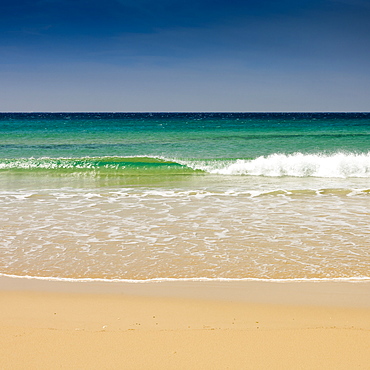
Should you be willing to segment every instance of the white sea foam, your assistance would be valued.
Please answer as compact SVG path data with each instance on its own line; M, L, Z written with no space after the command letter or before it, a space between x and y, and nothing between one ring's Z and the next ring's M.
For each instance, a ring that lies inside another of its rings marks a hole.
M4 191L0 191L0 201L11 204L13 202L18 203L28 199L51 202L58 201L72 201L81 202L85 199L91 200L98 199L112 203L120 202L124 199L135 199L140 200L155 198L162 198L166 199L175 198L183 199L224 198L252 198L264 196L282 196L286 197L302 195L313 195L320 196L324 194L340 195L352 197L368 195L370 191L369 187L356 187L357 183L345 183L340 186L324 187L319 185L332 185L319 183L309 184L311 188L304 186L293 188L294 184L288 184L292 187L285 189L278 186L282 184L262 184L265 186L257 190L239 188L231 189L190 189L186 190L180 189L142 189L122 188L119 190L99 192L93 189L88 189L84 190L78 189L41 189Z
M139 279L119 279L115 278L111 279L97 278L68 278L48 276L17 275L0 273L0 277L23 279L29 279L49 281L74 282L92 282L115 283L150 283L173 282L231 282L235 281L268 282L284 283L295 282L348 282L357 283L370 281L370 276L360 277L327 278L288 278L284 279L268 278L209 278L205 277L193 278L161 278Z
M230 175L240 175L259 176L280 177L284 176L299 177L313 177L338 178L359 177L366 178L370 177L370 152L366 154L344 153L338 153L330 155L322 154L305 154L301 153L289 154L274 154L267 156L262 156L252 160L238 159L234 161L222 162L195 162L187 163L187 165L194 169L199 169L213 174Z

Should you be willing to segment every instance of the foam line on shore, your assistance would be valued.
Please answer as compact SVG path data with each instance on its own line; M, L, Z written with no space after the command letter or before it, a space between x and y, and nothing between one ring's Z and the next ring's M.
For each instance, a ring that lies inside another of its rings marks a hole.
M126 283L138 283L142 284L149 283L174 282L249 282L274 282L281 283L288 282L286 283L297 282L354 282L352 283L361 282L366 282L370 281L370 277L350 277L342 278L344 277L332 278L297 278L275 279L253 278L208 278L204 277L196 278L163 278L141 279L115 279L93 278L69 278L57 277L35 276L25 275L23 276L0 273L0 277L23 279L31 279L49 281L74 282L108 282L115 283L119 282Z

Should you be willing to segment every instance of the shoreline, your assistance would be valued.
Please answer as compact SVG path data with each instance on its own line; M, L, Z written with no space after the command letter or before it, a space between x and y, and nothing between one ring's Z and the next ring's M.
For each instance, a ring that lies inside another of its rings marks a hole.
M41 292L60 293L124 295L129 296L179 298L252 303L275 304L302 305L314 306L370 308L370 280L344 281L244 281L212 281L150 281L146 282L98 281L63 281L23 277L12 277L0 276L0 292L9 291Z

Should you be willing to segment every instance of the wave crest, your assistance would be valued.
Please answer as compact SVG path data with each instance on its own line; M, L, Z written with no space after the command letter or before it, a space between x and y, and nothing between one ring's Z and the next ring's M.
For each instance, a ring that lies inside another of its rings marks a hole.
M210 163L199 166L195 166L192 168L201 169L212 174L231 175L241 175L258 176L281 177L285 176L298 177L338 177L342 178L353 177L370 177L370 152L366 154L342 153L338 153L330 155L320 154L305 154L301 153L287 154L274 154L267 156L263 156L250 160L240 159L227 163Z
M195 159L170 159L162 157L141 156L133 157L93 157L71 158L51 158L45 157L37 158L0 159L0 170L45 170L77 172L82 171L101 171L117 175L164 174L192 174L200 172L219 175L237 175L279 177L314 177L337 178L370 178L370 152L363 153L309 154L298 153L290 154L283 154L277 153L252 159L211 159L207 160Z

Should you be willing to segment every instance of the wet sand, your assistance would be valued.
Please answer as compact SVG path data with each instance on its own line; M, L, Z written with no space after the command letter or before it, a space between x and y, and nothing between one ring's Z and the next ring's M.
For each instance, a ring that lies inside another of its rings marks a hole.
M0 298L1 302L0 321L0 369L50 369L57 368L80 369L302 369L347 369L351 368L368 369L370 361L370 283L318 282L283 283L243 282L171 282L138 284L118 283L79 283L42 281L1 277L0 282Z

